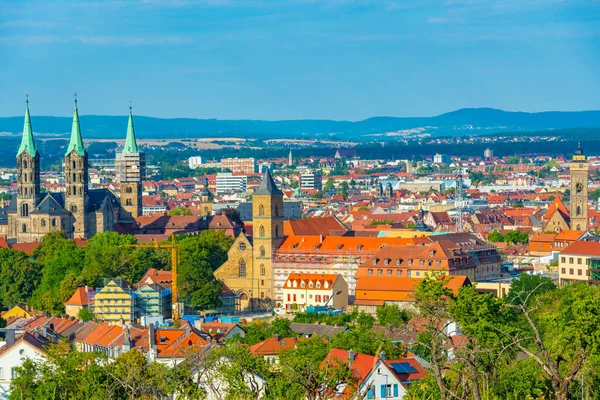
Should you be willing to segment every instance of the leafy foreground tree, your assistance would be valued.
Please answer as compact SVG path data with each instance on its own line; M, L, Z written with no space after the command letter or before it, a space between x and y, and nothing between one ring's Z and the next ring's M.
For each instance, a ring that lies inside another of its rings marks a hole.
M578 283L558 289L545 279L523 277L515 281L510 295L504 300L493 298L488 294L478 294L473 287L461 288L456 295L445 287L445 277L425 279L416 291L416 304L426 323L425 331L419 335L418 344L414 349L431 363L431 378L423 381L411 388L411 398L418 398L420 394L437 392L440 399L537 398L554 398L560 400L575 398L582 388L579 383L583 377L584 392L596 396L598 351L600 340L600 288ZM457 321L461 331L460 341L452 336L453 325L448 321Z

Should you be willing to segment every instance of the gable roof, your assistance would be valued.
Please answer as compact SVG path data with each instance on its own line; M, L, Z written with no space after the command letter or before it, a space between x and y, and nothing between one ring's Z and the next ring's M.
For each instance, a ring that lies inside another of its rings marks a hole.
M65 304L66 305L82 306L86 306L89 305L88 294L88 287L79 287Z

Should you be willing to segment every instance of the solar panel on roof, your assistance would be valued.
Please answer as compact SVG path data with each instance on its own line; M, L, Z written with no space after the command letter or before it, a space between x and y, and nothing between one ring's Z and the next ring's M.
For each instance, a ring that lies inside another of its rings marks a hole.
M398 374L402 374L413 373L419 372L409 363L407 362L400 362L396 363L391 363L390 365L394 371Z

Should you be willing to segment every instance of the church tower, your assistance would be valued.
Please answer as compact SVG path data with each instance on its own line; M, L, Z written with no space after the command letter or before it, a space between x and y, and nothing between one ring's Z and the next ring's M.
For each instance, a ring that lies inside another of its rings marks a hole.
M17 194L17 218L16 229L17 237L19 242L28 241L29 236L33 227L30 224L29 213L33 211L39 198L40 190L40 155L34 141L29 109L27 100L22 140L17 153L17 168L18 172L17 185L18 189Z
M570 179L571 183L570 190L570 228L574 230L588 230L588 170L589 166L586 158L579 144L570 164Z
M272 262L273 253L281 244L284 238L283 231L283 193L277 188L268 168L266 169L261 184L254 193L252 199L253 227L253 258L254 280L251 296L254 303L254 309L261 309L271 307L274 297Z
M79 121L78 113L77 100L75 99L74 113L73 116L71 137L65 155L63 167L64 169L66 190L65 199L65 208L72 213L74 218L73 225L73 232L74 238L83 238L87 237L86 224L85 218L87 209L88 197L88 155L83 143Z
M126 219L131 219L136 218L142 215L142 181L145 171L145 154L139 151L136 140L133 122L131 105L130 108L128 125L125 144L122 151L117 154L116 163L120 185L120 201L122 206L127 213Z

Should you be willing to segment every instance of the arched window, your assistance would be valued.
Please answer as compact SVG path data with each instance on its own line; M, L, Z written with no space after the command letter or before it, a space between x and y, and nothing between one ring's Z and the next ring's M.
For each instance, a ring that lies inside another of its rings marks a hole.
M264 237L265 235L265 230L263 226L260 226L259 231L259 237Z
M76 169L76 162L74 159L72 162L72 168L75 169Z
M126 206L131 206L132 204L132 200L130 199L126 199Z
M260 257L265 257L266 254L264 246L261 246L260 249Z
M248 299L248 295L246 293L242 293L240 296L240 300L247 301Z
M132 187L128 186L127 186L125 191L127 192L125 193L131 194L133 191Z
M44 227L46 226L46 221L47 220L43 219L41 221L41 226Z
M53 218L51 223L52 227L56 227L56 218Z
M239 264L239 277L241 278L245 278L246 276L246 263L244 259L240 259Z
M80 187L79 190L79 195L82 195L82 187Z
M76 179L77 175L78 174L74 173L72 175L72 181L75 182L76 182Z
M266 269L263 263L262 265L261 263L260 268L260 274L261 276L265 276L266 274Z
M264 216L264 205L260 204L262 205L259 205L259 210L258 215L260 216Z
M276 224L275 229L275 237L279 237L279 228Z
M22 227L22 233L26 233L27 232L27 228L26 224L23 224Z
M23 204L22 205L22 216L24 217L28 216L28 205L29 204L25 203Z
M74 185L72 188L72 194L75 195L77 194L77 189Z
M581 208L578 204L576 211L576 215L578 216L581 215Z
M28 180L28 176L26 172L23 176L24 180L24 182L27 182Z
M28 166L28 164L26 160L23 160L23 168L25 168L25 170Z
M78 209L76 205L74 204L72 204L71 207L71 212L73 213L77 213Z

